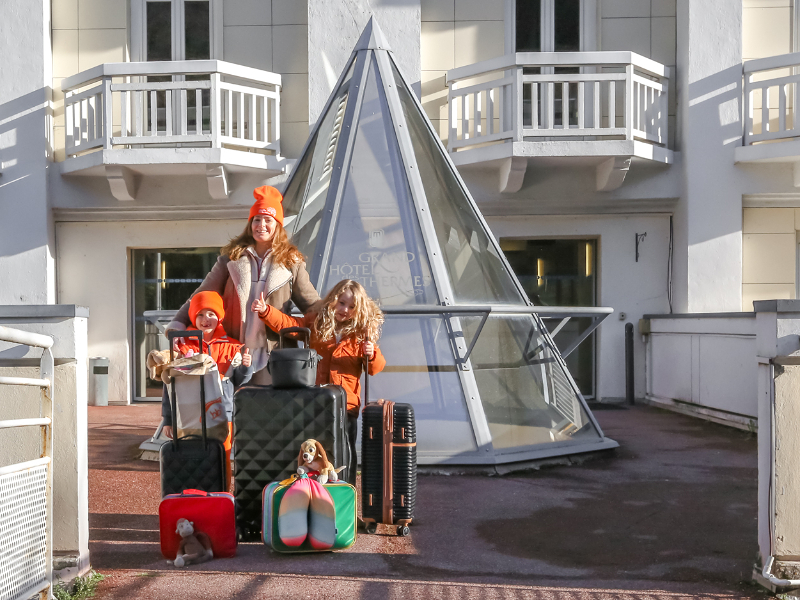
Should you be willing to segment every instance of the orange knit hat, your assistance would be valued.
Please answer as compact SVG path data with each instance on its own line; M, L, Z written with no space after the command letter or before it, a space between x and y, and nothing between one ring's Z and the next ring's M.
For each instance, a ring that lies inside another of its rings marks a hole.
M255 189L253 194L256 201L251 208L249 215L250 219L258 215L267 215L271 216L283 226L283 210L282 205L283 197L276 188L269 186L262 186Z
M221 297L217 292L209 291L203 291L196 294L191 298L189 310L189 316L192 324L196 327L196 316L200 311L208 309L213 311L221 322L225 314L223 301Z

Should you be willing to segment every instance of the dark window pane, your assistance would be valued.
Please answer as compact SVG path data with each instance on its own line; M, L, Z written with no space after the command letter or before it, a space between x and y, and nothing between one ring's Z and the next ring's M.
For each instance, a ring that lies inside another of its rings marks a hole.
M146 7L147 29L147 61L168 61L172 60L171 27L171 2L148 2Z
M186 60L201 60L210 58L210 36L209 13L209 1L187 1L184 3L185 11L185 56Z
M197 288L216 262L219 253L217 248L189 248L185 249L149 249L132 251L133 277L134 349L135 356L134 375L134 395L138 398L151 396L157 398L161 397L162 383L149 380L145 363L147 355L153 349L167 349L167 341L152 322L144 317L144 312L151 310L178 310Z
M555 23L554 30L554 50L557 52L580 51L580 0L558 0L554 2L554 17Z
M540 0L517 0L516 5L516 52L541 52L541 4Z

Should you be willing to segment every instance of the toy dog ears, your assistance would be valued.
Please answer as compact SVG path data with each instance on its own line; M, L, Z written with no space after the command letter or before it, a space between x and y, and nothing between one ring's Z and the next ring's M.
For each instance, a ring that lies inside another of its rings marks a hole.
M321 457L323 464L327 464L329 462L326 454L323 447L322 446L319 442L315 440L315 442L316 452L317 456Z

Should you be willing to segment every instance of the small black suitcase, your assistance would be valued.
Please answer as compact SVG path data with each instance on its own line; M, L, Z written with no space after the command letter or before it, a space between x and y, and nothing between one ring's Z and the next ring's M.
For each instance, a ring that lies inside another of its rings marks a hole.
M414 517L417 481L416 436L414 411L412 405L384 400L376 402L367 402L362 413L361 452L361 490L362 518L366 525L366 533L376 533L378 523L396 526L398 536L409 535L409 527ZM365 376L365 401L369 395L368 372Z
M247 385L240 388L234 396L234 482L238 527L245 540L258 539L261 531L262 492L268 484L285 479L296 472L298 455L301 443L310 438L316 439L323 445L330 461L337 467L348 464L349 452L346 410L346 394L343 388L332 385L282 389L266 386Z
M201 378L200 395L202 422L202 436L192 435L177 439L177 404L174 376L171 381L172 393L171 407L172 417L173 441L162 445L160 450L161 498L169 494L179 494L186 489L197 489L207 492L227 492L229 483L225 476L225 452L223 443L216 439L207 437L205 417L205 389ZM171 348L174 337L198 337L199 347L202 348L202 332L188 331L169 331L168 336ZM171 360L175 357L171 349Z

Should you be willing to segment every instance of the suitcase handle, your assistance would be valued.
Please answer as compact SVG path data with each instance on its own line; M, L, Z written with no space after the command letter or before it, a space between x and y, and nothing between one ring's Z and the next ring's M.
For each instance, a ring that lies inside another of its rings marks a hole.
M197 489L186 489L181 492L181 496L209 496L210 494L205 491Z
M198 340L198 347L202 355L203 331L179 331L171 330L166 333L170 344L170 362L174 361L174 353L173 340L182 337L196 337ZM171 417L173 433L173 446L177 451L178 447L177 408L175 377L172 376L170 382L172 393L171 405L172 413ZM201 376L200 386L201 420L203 447L207 449L207 431L205 415L206 411L205 393L204 380L205 376Z
M283 349L284 345L284 341L287 334L294 333L302 334L306 337L300 339L304 344L307 349L310 344L310 340L311 332L309 328L303 327L289 327L280 330L279 335L279 349Z
M365 367L364 394L365 398L365 406L369 401L369 358L366 354L364 355ZM369 341L368 339L365 341Z

